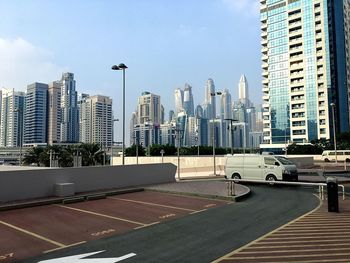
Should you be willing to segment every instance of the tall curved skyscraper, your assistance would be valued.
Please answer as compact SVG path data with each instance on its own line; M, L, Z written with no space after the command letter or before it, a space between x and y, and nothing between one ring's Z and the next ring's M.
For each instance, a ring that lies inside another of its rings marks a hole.
M215 96L211 96L212 93L215 93L215 88L214 81L210 78L209 78L206 83L205 88L205 103L203 104L210 104L210 107L206 106L206 108L211 109L211 112L208 112L207 116L205 116L209 119L211 119L215 117L216 115L216 101Z
M249 104L249 97L248 82L244 74L242 74L240 78L238 86L239 90L239 101L246 105L247 107L251 106L247 104Z
M174 93L175 97L175 115L176 115L183 110L184 94L184 92L179 88L177 88Z
M185 85L184 92L183 107L186 112L186 114L190 117L194 116L194 104L193 99L192 88L187 82Z

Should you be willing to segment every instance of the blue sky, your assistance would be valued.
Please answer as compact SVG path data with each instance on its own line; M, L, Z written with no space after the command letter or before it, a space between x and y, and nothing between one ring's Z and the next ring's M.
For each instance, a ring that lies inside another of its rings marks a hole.
M126 74L126 124L130 120L131 112L135 110L137 98L144 90L160 95L166 112L174 108L174 90L178 87L182 88L186 82L192 86L196 105L204 101L204 86L207 78L213 78L218 91L228 88L235 100L238 95L238 83L240 75L244 72L248 79L251 99L255 102L261 102L261 83L259 0L131 0L127 1L111 0L77 0L73 1L59 0L0 0L0 87L11 88L24 91L27 84L37 81L46 83L60 78L62 72L69 71L75 74L78 92L111 96L114 101L114 113L117 118L121 118L122 112L121 98L122 73L110 70L113 64L125 63L128 67ZM116 130L120 129L121 125L117 123Z

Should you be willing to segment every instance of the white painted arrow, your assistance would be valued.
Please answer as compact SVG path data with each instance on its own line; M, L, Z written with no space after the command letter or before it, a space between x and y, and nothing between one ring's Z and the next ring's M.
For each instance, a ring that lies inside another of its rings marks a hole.
M116 263L131 257L136 256L136 254L134 253L130 253L120 257L110 258L99 258L83 259L86 257L100 253L105 252L103 251L96 251L98 252L94 252L76 255L72 256L64 257L53 259L41 261L39 263L90 263Z

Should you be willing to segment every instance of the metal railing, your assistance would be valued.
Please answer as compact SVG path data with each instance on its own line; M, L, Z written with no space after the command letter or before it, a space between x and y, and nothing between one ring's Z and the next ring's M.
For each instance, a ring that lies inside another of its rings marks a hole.
M297 182L277 181L272 181L256 180L236 179L226 179L227 183L227 186L228 196L234 196L235 194L234 183L239 182L257 183L273 185L275 184L286 185L308 186L318 186L318 190L320 199L324 200L325 196L324 195L324 186L328 186L327 185L326 183L317 183L301 182ZM339 185L338 183L338 187L342 189L342 197L344 201L345 199L345 189L344 185Z

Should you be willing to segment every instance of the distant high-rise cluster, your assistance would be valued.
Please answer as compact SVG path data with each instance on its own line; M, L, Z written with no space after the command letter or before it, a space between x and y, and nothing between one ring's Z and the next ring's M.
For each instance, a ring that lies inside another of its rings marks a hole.
M79 99L76 89L76 83L73 73L63 73L61 79L48 84L36 82L27 86L27 92L19 92L2 88L0 91L0 108L1 112L0 117L0 146L5 147L18 147L22 145L26 146L49 145L61 143L76 143L80 142L93 143L97 143L107 147L112 145L112 126L113 122L112 105L112 101L109 97L97 95L98 96L90 96L86 94L82 94Z
M235 102L232 101L231 94L227 88L221 91L216 91L213 79L208 79L205 85L205 99L203 103L194 107L194 101L191 84L186 83L183 89L179 88L175 89L174 95L175 101L175 109L169 111L168 118L163 118L160 122L157 117L159 114L159 109L155 110L155 105L161 105L159 96L146 92L141 95L138 100L137 110L132 114L130 125L130 144L140 144L146 147L153 144L191 146L199 145L208 146L214 144L219 147L258 147L262 139L262 120L261 107L256 107L249 101L248 94L248 82L243 74L238 85L239 99ZM217 112L216 101L220 101L220 107Z
M300 143L311 142L316 139L328 139L334 136L333 131L333 121L337 132L349 132L350 70L350 0L335 0L297 0L293 1L279 0L271 1L261 0L261 30L262 60L263 120L263 134L265 147L272 147L276 145L291 142ZM334 112L335 119L331 118Z

